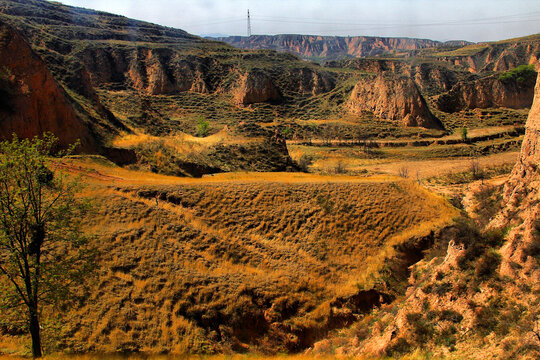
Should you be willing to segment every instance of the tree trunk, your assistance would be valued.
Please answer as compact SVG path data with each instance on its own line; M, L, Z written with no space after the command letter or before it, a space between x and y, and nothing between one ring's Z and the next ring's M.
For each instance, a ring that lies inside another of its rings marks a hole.
M29 319L29 328L32 340L32 353L34 358L42 357L41 344L40 333L40 329L38 316L36 308L30 308Z

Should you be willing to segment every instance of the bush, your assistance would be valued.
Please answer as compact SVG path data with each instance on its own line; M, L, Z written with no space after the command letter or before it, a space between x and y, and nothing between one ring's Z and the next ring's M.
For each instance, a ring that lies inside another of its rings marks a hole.
M430 339L431 339L435 331L434 326L430 322L423 318L422 313L408 313L406 316L408 323L412 326L415 336L416 341L420 344L424 344Z
M461 130L461 136L463 141L468 141L468 129L465 127L464 126Z
M403 178L408 178L409 176L408 168L404 166L402 166L398 171L398 175Z
M204 117L200 116L199 115L197 126L197 132L198 136L202 137L206 137L208 135L209 129L209 123Z
M310 155L304 154L303 154L299 159L297 162L299 169L303 172L309 172L309 166L312 165L313 161L313 159Z
M499 323L499 310L492 302L489 306L485 307L481 307L476 310L475 318L473 324L474 329L482 336L486 336L495 330L495 329Z
M463 320L463 316L459 313L453 310L446 309L448 310L442 310L439 316L439 319L443 321L449 321L454 323L458 323L462 321Z
M435 285L433 290L437 295L441 296L452 290L453 286L451 283L447 282L443 282L443 283Z
M529 81L533 81L536 77L536 72L533 64L529 65L521 65L515 68L500 74L498 79L506 82L514 80L518 82L519 84L523 84Z
M494 273L501 262L501 255L497 251L493 249L489 249L477 262L475 269L475 276L480 279L485 279L490 277Z
M397 340L394 344L387 348L386 353L390 356L399 355L404 354L410 352L411 348L412 348L408 341L404 338L399 337Z
M348 171L347 170L345 163L341 160L338 160L336 164L335 165L334 169L333 169L335 174L344 174Z

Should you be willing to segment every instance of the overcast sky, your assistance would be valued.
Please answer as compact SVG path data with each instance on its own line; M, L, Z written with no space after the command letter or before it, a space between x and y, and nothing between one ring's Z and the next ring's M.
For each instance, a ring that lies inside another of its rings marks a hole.
M540 33L540 0L326 0L157 0L59 0L65 4L105 11L159 24L182 29L196 35L216 34L247 35L247 9L251 14L252 34L305 34L350 36L359 35L427 38L441 41L456 39L475 41L492 41L533 34Z

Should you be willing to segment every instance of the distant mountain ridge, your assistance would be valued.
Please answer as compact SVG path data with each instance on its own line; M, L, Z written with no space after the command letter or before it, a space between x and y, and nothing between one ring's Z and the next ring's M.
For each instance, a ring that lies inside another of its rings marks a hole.
M375 56L388 53L408 51L441 46L464 46L472 43L464 41L443 42L426 39L392 37L350 36L351 37L329 36L285 34L281 35L253 35L249 37L239 36L220 37L215 39L239 48L259 50L266 49L291 52L305 58L318 58L329 60L345 57L364 57Z

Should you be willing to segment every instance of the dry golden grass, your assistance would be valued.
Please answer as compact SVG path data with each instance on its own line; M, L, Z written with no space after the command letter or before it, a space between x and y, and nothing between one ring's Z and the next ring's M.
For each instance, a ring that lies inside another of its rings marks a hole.
M190 355L153 355L133 354L129 355L125 354L120 355L108 354L63 355L49 355L42 358L45 360L327 360L339 358L339 359L372 360L391 360L395 359L408 360L433 360L444 359L440 357L434 357L430 354L416 351L411 354L401 357L375 357L357 356L351 357L341 356L337 357L332 355L312 355L306 354L284 355L276 355L272 356L257 354L212 355L208 356ZM0 355L0 359L11 360L19 360L28 359L28 357Z
M205 137L197 137L179 131L176 135L166 136L154 136L146 134L130 134L119 137L113 140L113 145L117 147L126 148L131 148L146 143L154 141L162 141L167 145L175 149L181 153L183 153L195 150L200 150L207 147L219 144L245 144L261 140L253 137L249 138L240 136L236 136L232 134L225 128L216 133Z
M457 213L441 199L410 181L386 176L365 178L349 176L324 176L296 173L230 173L197 179L177 178L128 170L86 158L74 158L61 167L74 174L82 174L88 185L84 196L93 197L96 213L86 221L86 231L97 234L96 244L101 251L99 276L89 298L79 307L68 312L62 331L43 330L46 336L56 337L61 347L73 351L96 351L103 352L132 351L184 353L239 350L243 348L282 351L301 348L300 342L287 345L277 342L273 322L288 327L291 336L310 324L324 312L324 304L338 296L351 296L359 287L368 286L386 258L393 255L393 246L413 236L420 236L451 221ZM276 318L269 320L267 313L271 307Z
M408 176L413 180L426 178L465 171L469 170L471 165L471 157L440 159L413 160L398 156L390 156L394 151L399 152L401 148L390 148L384 150L386 154L371 158L362 150L358 147L348 148L350 147L333 148L297 145L291 145L290 150L291 157L297 161L304 153L313 157L314 161L310 169L313 173L332 173L339 161L343 164L347 173L356 174L366 173L371 174L380 174L380 176L399 176L400 170L404 168L408 170ZM477 157L479 164L482 168L486 167L499 166L506 164L515 164L519 151L510 151ZM429 152L430 147L419 149Z
M413 236L420 236L451 221L456 213L444 200L410 181L395 177L324 176L298 173L230 173L196 179L180 178L126 170L93 158L75 158L63 163L61 169L81 176L88 185L83 195L94 199L95 213L86 220L85 230L97 235L95 244L102 254L97 279L85 301L65 314L61 328L44 328L43 335L66 351L98 352L139 351L151 353L165 352L174 354L253 350L270 351L302 350L307 330L313 326L324 329L318 319L329 317L328 303L337 296L351 296L363 287L369 287L386 258L393 255L393 246ZM283 334L291 338L283 342Z

